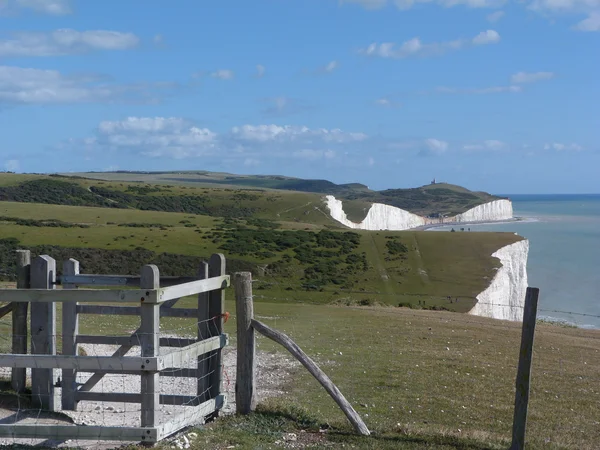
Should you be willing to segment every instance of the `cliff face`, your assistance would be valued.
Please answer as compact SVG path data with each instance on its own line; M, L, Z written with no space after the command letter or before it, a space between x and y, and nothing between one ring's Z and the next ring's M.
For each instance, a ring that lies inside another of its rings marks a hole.
M454 217L456 222L472 222L495 221L511 219L513 218L513 209L511 201L502 199L483 204L475 207L465 212Z
M350 228L369 230L405 230L431 224L441 223L439 219L429 219L392 206L378 203L373 203L366 217L362 222L356 223L349 220L343 209L343 202L330 195L326 195L326 203L332 218ZM513 218L513 210L511 200L496 200L473 208L456 216L444 219L443 223L481 222L505 220Z
M527 275L527 262L529 247L529 240L523 240L501 248L491 256L499 258L502 265L497 271L487 289L480 293L477 297L478 302L469 313L470 314L499 319L515 321L522 321L524 301L528 284Z
M361 223L356 223L349 220L343 209L342 201L335 198L334 196L328 195L326 201L331 217L335 220L350 228L356 229L373 230L403 230L422 226L426 224L426 219L422 217L401 209L387 205L375 203L371 207L365 219Z

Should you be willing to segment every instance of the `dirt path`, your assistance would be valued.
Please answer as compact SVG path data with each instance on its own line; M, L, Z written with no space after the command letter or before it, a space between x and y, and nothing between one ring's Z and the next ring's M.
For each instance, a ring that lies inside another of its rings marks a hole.
M26 405L15 398L8 400L0 396L0 423L8 424L12 423L41 425L117 426L140 426L140 405L132 403L102 402L85 401L80 403L77 411L68 411L63 414L44 413L36 409L27 409ZM257 351L257 388L259 401L284 394L284 387L290 383L292 370L300 365L286 353ZM102 450L115 448L125 444L121 441L96 441L75 439L63 442L38 439L16 439L0 437L0 445L36 445L43 444L47 446L58 447L76 446L82 448ZM227 415L235 413L235 382L237 357L235 346L230 346L224 349L223 361L224 367L224 390L227 395L227 402L222 412ZM140 393L140 376L112 374L106 376L90 392L133 393ZM197 380L188 378L161 378L161 394L179 394L195 392ZM82 345L89 356L109 356L118 347L106 345ZM176 415L185 411L185 407L160 405L159 422L163 423ZM10 368L0 368L0 379L10 379ZM85 382L90 374L78 373L78 382ZM134 356L137 352L131 351L128 355Z
M390 277L381 258L382 254L376 243L372 233L369 233L370 244L372 251L377 270L381 278L384 283L386 294L391 295L395 295L394 289L391 282Z
M427 271L425 270L417 239L416 240L416 236L413 236L413 241L415 248L415 253L417 256L417 269L420 277L424 285L428 285L431 284Z

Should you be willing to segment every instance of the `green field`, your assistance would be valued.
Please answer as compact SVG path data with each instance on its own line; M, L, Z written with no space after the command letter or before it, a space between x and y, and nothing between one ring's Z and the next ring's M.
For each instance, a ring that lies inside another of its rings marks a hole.
M444 183L437 183L415 188L393 189L375 191L360 183L336 184L326 180L309 180L282 176L240 175L202 171L190 172L158 172L152 173L130 172L102 173L80 173L71 175L98 180L130 182L161 183L169 183L177 185L210 187L219 186L233 188L238 188L306 192L334 195L345 201L345 209L350 220L361 222L372 203L381 203L397 207L424 216L441 214L451 216L464 212L476 206L500 198L484 192L473 192L460 186Z
M14 249L29 248L35 254L48 254L60 260L72 257L80 261L82 273L137 274L143 264L157 264L163 275L194 276L201 261L217 251L226 254L229 272L252 270L256 317L289 334L324 368L375 432L371 438L357 438L333 402L304 370L293 370L293 382L283 387L287 394L262 403L258 412L248 417L224 418L201 430L191 448L278 448L285 432L297 433L299 444L312 444L314 448L498 449L507 447L512 419L513 388L521 325L460 314L472 308L476 295L487 287L500 263L491 253L522 238L510 233L437 233L421 231L387 232L347 231L326 216L320 194L174 184L151 184L28 176L0 175L0 198L22 201L0 201L0 267L6 282L14 278ZM542 325L537 336L527 448L564 448L593 449L600 438L596 413L599 406L600 336L597 332ZM80 333L117 334L129 332L138 326L139 318L101 316L81 319ZM163 319L162 332L193 336L195 324L180 319ZM264 352L282 351L261 337L257 347ZM225 326L235 346L235 315ZM234 314L233 290L227 290L226 310ZM11 330L8 316L0 321L0 330ZM0 339L1 351L8 351L10 339ZM192 306L196 299L181 299L181 306Z
M72 256L81 259L82 270L89 272L103 271L97 265L100 254L94 253L94 266L90 267L89 255L84 250L92 248L107 251L105 258L120 257L120 253L144 249L159 254L183 255L200 259L221 251L231 260L245 262L252 268L257 280L258 299L286 302L388 304L408 303L415 305L425 302L428 307L439 306L464 312L472 307L475 296L486 287L498 266L498 260L490 256L496 249L520 239L511 233L497 233L365 232L351 233L357 237L357 245L344 256L337 255L340 243L347 239L341 231L331 230L340 240L329 249L313 240L326 229L314 223L264 221L278 228L261 232L251 219L226 221L213 217L178 213L7 202L0 202L0 216L39 220L53 219L72 224L85 224L87 228L64 228L44 226L24 226L0 219L0 239L17 239L20 245L31 248L49 245L72 249ZM392 256L387 246L392 241L400 243L406 251ZM188 274L194 274L193 260L181 269ZM447 296L463 299L458 303L448 304ZM300 235L300 241L279 242ZM307 247L302 255L294 246ZM13 247L7 247L3 259L12 257L6 253ZM137 268L147 262L139 259ZM313 270L312 276L307 278L306 271ZM142 251L138 257L148 257ZM132 271L130 265L122 270Z

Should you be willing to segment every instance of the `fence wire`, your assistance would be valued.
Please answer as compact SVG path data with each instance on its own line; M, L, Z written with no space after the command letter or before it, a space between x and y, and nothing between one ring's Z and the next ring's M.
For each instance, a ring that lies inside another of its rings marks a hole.
M62 369L51 369L55 387L53 396L31 392L32 369L26 369L26 390L20 394L11 390L11 367L0 367L0 424L35 425L34 433L27 438L0 436L0 445L45 445L56 446L62 443L85 447L92 447L98 444L119 446L124 442L137 442L126 429L141 426L141 400L143 377L116 363L109 372L83 370L76 373L76 388L81 399L77 404L76 411L62 410L61 401L64 380ZM221 392L214 375L227 370L227 360L222 368L218 363L219 349L200 356L186 359L181 363L161 371L157 392L160 396L160 404L157 410L157 425L168 424L174 431L183 426L201 422L205 418L198 415L195 407L212 399ZM215 317L204 321L194 321L170 318L163 319L160 332L160 355L180 352L182 347L199 340L220 336L217 320L221 317ZM79 356L104 358L116 355L123 361L128 357L139 357L144 335L132 328L129 332L109 333L103 332L102 336L108 340L130 336L129 344L123 345L82 343L77 346ZM9 315L0 320L0 353L10 354L13 339L11 319ZM68 440L59 439L49 440L37 435L35 430L44 431L46 426L69 426L73 428ZM111 440L91 438L86 431L90 427L111 427ZM57 354L61 354L63 334L56 334L51 337ZM46 412L40 405L54 400L58 413ZM29 353L36 353L31 347L31 336L21 336L27 340ZM224 388L229 387L229 377L224 376ZM214 411L208 409L206 416Z

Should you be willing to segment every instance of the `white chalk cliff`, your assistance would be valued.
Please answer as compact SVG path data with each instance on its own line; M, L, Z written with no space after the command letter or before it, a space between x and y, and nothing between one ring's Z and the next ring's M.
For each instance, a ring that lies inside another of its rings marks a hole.
M364 220L359 223L351 222L344 211L342 202L331 195L326 195L326 204L329 209L331 217L335 220L350 228L368 230L389 230L393 231L404 230L432 224L440 223L440 219L432 219L423 217L393 206L377 203L373 203ZM513 219L513 208L510 200L501 199L480 205L454 217L444 218L443 223L487 222Z
M465 212L454 217L456 222L474 222L495 221L511 219L513 218L513 211L512 202L509 200L501 199L479 205Z
M527 272L527 263L529 247L529 241L525 239L501 248L491 255L500 259L501 264L487 289L480 293L477 297L478 303L470 310L469 314L499 319L515 321L522 321L525 296L528 285Z
M365 219L361 223L356 223L349 220L343 209L342 201L329 194L326 198L331 217L335 220L350 228L356 229L373 230L403 230L423 226L426 222L424 218L399 208L383 204L376 203L372 204Z

